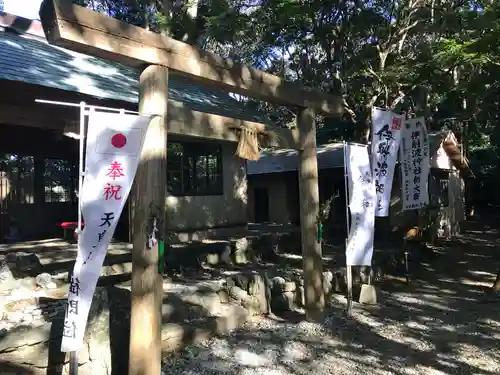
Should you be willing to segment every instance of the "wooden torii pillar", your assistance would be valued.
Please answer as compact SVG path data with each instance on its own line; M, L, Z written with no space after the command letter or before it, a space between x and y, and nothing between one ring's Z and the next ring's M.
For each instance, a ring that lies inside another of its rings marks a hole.
M164 115L153 121L147 135L136 179L135 192L132 196L133 218L132 320L131 327L130 375L158 375L160 371L160 327L161 279L156 273L158 258L157 252L147 250L145 245L151 217L159 215L164 218L166 183L166 159L168 80L169 70L184 74L203 84L278 104L298 107L297 128L289 130L282 129L278 132L288 132L284 138L298 140L291 147L299 151L299 181L302 249L305 287L306 316L308 320L315 320L322 316L324 301L321 246L317 239L317 224L319 204L315 117L316 112L328 116L338 115L343 110L340 99L323 92L285 81L278 77L247 66L241 65L173 39L139 28L72 4L70 0L44 0L40 9L40 18L49 43L87 54L119 62L137 68L144 68L140 81L140 110L144 113L156 113Z

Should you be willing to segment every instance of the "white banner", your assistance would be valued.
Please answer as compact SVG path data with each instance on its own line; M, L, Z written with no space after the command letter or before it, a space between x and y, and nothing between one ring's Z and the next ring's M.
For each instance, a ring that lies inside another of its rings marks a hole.
M68 299L61 348L61 352L78 351L83 342L90 306L103 262L110 242L133 183L146 133L151 117L104 112L98 112L91 108L89 115L85 163L85 172L83 186L79 196L85 227L78 237L78 254L69 286Z
M404 120L405 116L381 109L372 108L372 155L373 159L372 168L372 174L375 182L377 197L377 203L375 209L375 215L380 217L389 215L389 213L394 172L397 160L397 155L401 137L401 126Z
M345 153L346 156L345 165L348 181L349 195L349 206L351 217L351 221L346 252L346 265L371 265L373 250L374 229L376 197L375 185L372 176L368 150L368 146L364 145L347 143Z
M403 127L400 154L402 177L402 192L403 210L419 209L429 204L429 197L428 186L430 167L430 161L428 135L425 124L425 120L422 116L418 118L405 120Z

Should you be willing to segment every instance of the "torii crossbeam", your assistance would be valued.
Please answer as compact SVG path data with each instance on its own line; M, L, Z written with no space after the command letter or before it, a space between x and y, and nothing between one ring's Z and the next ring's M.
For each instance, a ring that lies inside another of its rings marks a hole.
M298 141L295 148L299 151L299 190L301 231L305 292L306 317L310 320L318 320L324 309L324 300L321 245L317 237L317 226L319 203L315 117L316 113L331 116L340 114L342 110L341 100L337 97L293 83L259 70L233 62L176 40L139 28L72 4L70 0L44 0L40 9L40 17L48 41L53 44L87 54L109 59L134 67L145 67L140 79L139 110L146 113L164 113L163 117L156 118L150 125L136 178L135 192L132 196L134 213L132 223L133 247L131 337L129 375L158 375L160 371L161 346L159 332L160 328L161 280L157 272L158 254L145 249L147 224L151 215L149 211L152 204L164 210L166 190L166 140L167 136L166 119L168 92L168 73L170 69L190 77L198 82L265 101L300 108L297 114Z

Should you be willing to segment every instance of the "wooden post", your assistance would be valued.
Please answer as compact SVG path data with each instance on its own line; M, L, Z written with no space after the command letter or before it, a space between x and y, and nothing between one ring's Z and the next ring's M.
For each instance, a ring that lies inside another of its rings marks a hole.
M168 68L151 64L140 75L139 104L140 113L164 115L155 117L150 123L135 180L132 198L133 218L132 227L133 239L132 264L130 348L129 369L129 375L159 375L161 371L161 322L162 278L158 271L158 248L157 244L151 248L147 246L148 235L152 233L154 218L160 232L155 235L160 237L165 233L164 228L167 166L166 161L167 133L166 124L168 93Z
M315 110L311 108L302 108L297 115L297 124L300 135L299 166L299 192L301 236L303 263L306 319L310 321L316 321L322 318L325 302L323 284L323 270L321 244L317 237L317 230L319 207L318 173L317 164L316 141Z

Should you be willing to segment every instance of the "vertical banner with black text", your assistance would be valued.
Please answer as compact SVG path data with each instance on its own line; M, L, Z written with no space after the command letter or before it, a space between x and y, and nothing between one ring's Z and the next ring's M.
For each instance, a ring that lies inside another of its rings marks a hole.
M78 237L78 253L70 281L67 306L61 348L62 352L78 351L83 342L90 307L103 262L111 239L130 191L138 166L140 155L151 116L132 115L120 113L100 112L90 108L89 115L83 187L80 196L80 204L85 227Z
M381 217L388 216L391 202L391 194L394 174L401 137L401 127L406 115L401 115L382 109L372 108L372 170L377 196L377 201L375 209L375 215Z
M345 165L348 182L349 198L350 223L346 253L346 265L363 265L370 266L372 260L373 250L375 215L376 195L375 186L372 175L368 150L368 146L359 144L345 143Z
M429 204L429 195L428 188L430 168L430 157L428 136L424 116L419 118L411 119L405 121L403 126L400 153L402 180L402 194L403 210L410 210L422 208Z

